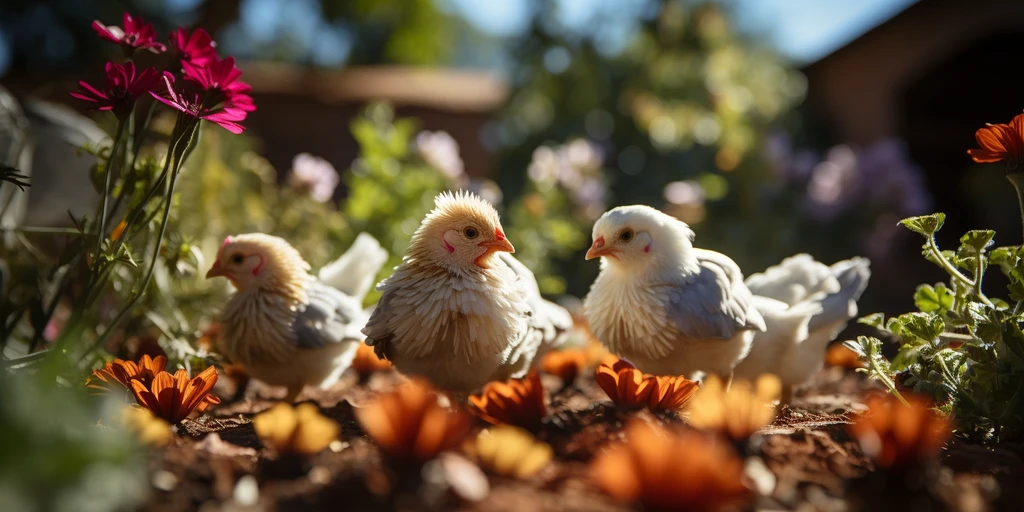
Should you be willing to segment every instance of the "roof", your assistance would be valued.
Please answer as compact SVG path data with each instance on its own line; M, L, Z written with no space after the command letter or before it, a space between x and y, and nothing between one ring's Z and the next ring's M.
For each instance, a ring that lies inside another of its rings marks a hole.
M501 106L509 95L509 87L503 80L488 72L438 68L402 66L382 66L350 67L343 70L322 70L287 64L260 62L246 62L238 64L244 73L244 79L252 85L254 94L275 94L311 96L325 103L358 103L374 100L387 100L397 105L427 106L455 111L490 112Z

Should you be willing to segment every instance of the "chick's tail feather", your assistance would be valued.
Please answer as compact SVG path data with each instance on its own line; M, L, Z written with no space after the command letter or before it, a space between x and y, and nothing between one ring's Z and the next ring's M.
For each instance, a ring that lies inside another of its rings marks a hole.
M808 326L810 343L826 344L836 338L850 320L857 316L858 312L857 302L867 286L871 274L870 269L870 260L859 256L833 264L830 268L831 274L839 282L839 290L824 297L820 300L822 312L812 317Z
M348 295L357 299L362 300L374 283L376 276L388 259L388 253L372 235L362 232L357 237L348 250L336 260L324 266L320 271L318 277L320 281L339 290Z

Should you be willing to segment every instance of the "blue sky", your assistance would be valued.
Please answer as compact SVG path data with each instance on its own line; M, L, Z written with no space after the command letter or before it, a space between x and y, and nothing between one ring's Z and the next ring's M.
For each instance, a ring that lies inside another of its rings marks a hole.
M745 30L767 36L785 56L798 64L810 62L826 55L912 4L916 0L721 0L734 3L737 22ZM522 30L530 20L525 0L503 0L492 2L477 0L441 0L483 30L496 35L510 35ZM560 6L559 21L574 29L584 29L594 12L611 13L624 9L636 10L643 0L559 0Z

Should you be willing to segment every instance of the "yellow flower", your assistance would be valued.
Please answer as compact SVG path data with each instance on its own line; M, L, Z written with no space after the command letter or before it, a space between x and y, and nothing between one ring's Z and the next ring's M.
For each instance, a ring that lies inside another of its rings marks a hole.
M253 426L258 436L265 445L274 449L277 453L310 456L328 447L338 436L340 429L335 421L320 414L316 405L307 402L294 407L282 402L253 418Z
M774 402L780 397L781 383L775 375L765 374L758 378L753 385L748 381L738 379L732 383L731 388L727 393L721 380L714 376L708 376L687 409L687 421L697 429L717 432L736 441L743 441L774 420L776 413Z
M153 446L165 446L169 444L173 437L170 424L163 419L155 416L148 410L140 407L128 406L122 412L121 420L125 428L134 433L142 443Z
M544 468L552 460L553 452L550 446L537 440L527 431L510 425L499 425L481 432L472 440L466 443L465 449L468 454L476 458L483 468L496 475L519 479L528 479Z

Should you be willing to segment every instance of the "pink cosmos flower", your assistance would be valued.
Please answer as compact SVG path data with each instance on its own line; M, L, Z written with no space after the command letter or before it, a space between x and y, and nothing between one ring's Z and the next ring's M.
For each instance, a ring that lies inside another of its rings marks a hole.
M257 109L249 93L251 86L238 80L242 72L235 67L235 60L231 57L221 60L214 57L201 67L183 61L184 79L176 83L172 75L165 73L166 97L150 92L156 99L180 111L197 118L213 122L236 134L242 133L245 129L238 123L244 120L248 113Z
M129 61L123 64L108 62L105 67L106 77L106 82L102 90L98 89L83 81L78 82L82 92L71 92L70 95L76 98L93 104L90 110L103 111L112 111L118 118L122 118L130 113L138 97L155 88L160 80L161 74L156 68L149 67L136 74L135 64Z
M179 28L170 32L169 40L172 50L178 53L181 60L197 66L201 66L218 57L215 48L216 44L208 33L204 29L198 28L190 33L184 28Z
M123 27L113 26L105 26L97 20L93 22L92 27L101 38L121 45L129 56L137 49L145 49L157 53L165 51L166 46L156 41L156 33L152 24L146 24L142 18L134 18L126 11L123 15Z

